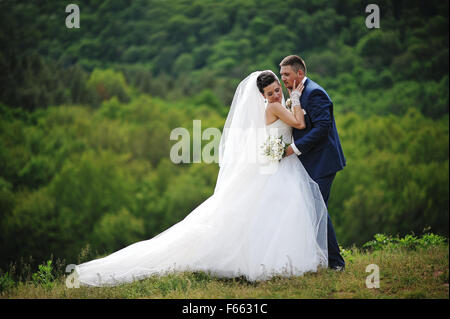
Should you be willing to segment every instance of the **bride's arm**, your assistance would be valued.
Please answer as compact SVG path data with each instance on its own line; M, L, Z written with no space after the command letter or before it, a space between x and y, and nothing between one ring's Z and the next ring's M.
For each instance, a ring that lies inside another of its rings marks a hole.
M280 103L276 102L272 103L269 103L267 107L268 110L277 117L287 124L298 129L302 129L306 128L306 125L304 117L304 112L300 105L294 106L292 107L293 113L288 110Z

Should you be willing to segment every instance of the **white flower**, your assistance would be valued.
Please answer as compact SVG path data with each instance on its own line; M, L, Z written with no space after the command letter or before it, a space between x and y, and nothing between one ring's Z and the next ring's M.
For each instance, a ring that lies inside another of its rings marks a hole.
M292 103L291 99L290 98L286 100L286 107L289 109L291 109Z
M266 156L269 160L274 162L279 161L283 158L284 150L286 145L282 140L281 136L279 137L271 136L269 135L266 140L261 147L263 151L262 150L262 155Z

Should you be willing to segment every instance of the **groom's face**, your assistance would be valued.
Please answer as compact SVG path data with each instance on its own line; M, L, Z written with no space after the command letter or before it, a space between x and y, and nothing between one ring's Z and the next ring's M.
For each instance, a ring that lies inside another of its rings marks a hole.
M302 72L300 69L297 73L290 65L286 65L288 66L281 66L280 72L282 81L287 89L292 90L295 81L296 85L301 82L302 78L303 80Z

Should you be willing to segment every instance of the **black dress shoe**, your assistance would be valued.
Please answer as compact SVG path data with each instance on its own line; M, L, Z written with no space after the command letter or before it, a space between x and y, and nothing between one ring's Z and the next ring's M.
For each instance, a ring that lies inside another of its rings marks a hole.
M331 266L330 269L336 271L340 271L338 272L343 271L345 270L345 266Z

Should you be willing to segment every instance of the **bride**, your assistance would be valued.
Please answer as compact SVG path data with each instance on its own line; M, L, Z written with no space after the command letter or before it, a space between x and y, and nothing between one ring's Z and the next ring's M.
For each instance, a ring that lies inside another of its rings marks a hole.
M276 162L270 161L261 154L261 145L269 134L281 138L287 144L292 142L292 126L301 127L303 122L303 111L298 104L302 86L291 92L293 113L286 108L279 80L272 71L258 71L250 74L239 85L235 93L220 142L219 164L220 168L214 193L182 220L153 238L133 244L107 256L75 266L75 274L80 284L88 286L110 286L142 279L154 275L162 276L173 272L192 271L202 271L220 278L245 277L248 281L267 280L274 276L299 276L307 272L316 272L319 267L328 267L327 240L327 210L318 186L310 177L296 156L287 156Z

